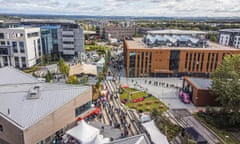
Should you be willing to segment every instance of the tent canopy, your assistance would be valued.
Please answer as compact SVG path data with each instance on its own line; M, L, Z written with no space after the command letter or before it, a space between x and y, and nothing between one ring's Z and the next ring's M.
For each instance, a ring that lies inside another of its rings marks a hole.
M84 120L83 120L79 122L77 126L71 129L66 132L68 136L69 135L73 137L77 140L83 144L88 144L92 143L92 140L93 142L95 138L96 140L96 136L99 135L100 131L100 130L87 124Z
M123 84L122 83L121 88L128 88L128 85L127 84Z
M152 141L157 144L169 144L169 143L166 136L161 133L156 126L153 120L142 124L150 135Z

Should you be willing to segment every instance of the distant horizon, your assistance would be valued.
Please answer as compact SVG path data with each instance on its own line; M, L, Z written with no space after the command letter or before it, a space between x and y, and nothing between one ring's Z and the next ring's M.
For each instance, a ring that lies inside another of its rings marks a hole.
M139 18L143 17L144 19L144 17L149 18L153 17L158 18L217 18L217 19L221 18L225 18L229 19L234 18L238 19L239 18L240 20L240 16L230 16L232 17L226 16L227 17L220 16L222 17L218 16L140 16L124 15L87 15L71 14L55 14L49 13L51 14L39 13L1 13L0 11L0 16L21 16L19 15L24 16L74 16L91 17L134 17Z
M75 0L40 0L42 1L36 0L0 0L1 4L0 13L28 14L33 15L37 14L58 15L73 15L104 16L120 16L143 17L239 17L240 9L240 0L166 0L168 1L162 0L90 0L92 1L86 0L77 1Z

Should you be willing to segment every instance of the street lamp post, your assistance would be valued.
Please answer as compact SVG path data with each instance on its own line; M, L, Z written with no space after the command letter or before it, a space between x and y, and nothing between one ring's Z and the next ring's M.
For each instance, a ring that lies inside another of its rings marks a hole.
M224 139L224 142L227 144L227 140L229 137L227 134Z

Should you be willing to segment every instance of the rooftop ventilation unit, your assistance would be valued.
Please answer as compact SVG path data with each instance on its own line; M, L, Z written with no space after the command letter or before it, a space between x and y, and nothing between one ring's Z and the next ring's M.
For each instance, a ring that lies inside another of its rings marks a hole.
M27 99L39 99L40 97L40 86L35 86L28 91Z

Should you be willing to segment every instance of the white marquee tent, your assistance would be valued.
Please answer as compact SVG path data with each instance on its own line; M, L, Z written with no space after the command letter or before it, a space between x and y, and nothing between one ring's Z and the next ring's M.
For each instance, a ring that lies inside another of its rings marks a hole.
M153 120L142 124L143 125L150 135L152 141L156 144L169 144L169 143L166 136L161 133L156 126Z
M100 134L100 130L87 124L84 120L83 120L79 122L77 126L67 131L66 133L77 140L83 144L92 144L97 138L97 142L99 140L98 135Z

